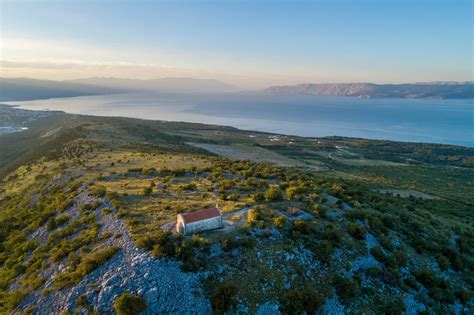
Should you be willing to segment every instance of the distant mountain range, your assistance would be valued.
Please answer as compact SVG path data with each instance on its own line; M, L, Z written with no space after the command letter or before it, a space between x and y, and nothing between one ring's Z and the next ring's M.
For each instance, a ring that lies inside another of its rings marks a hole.
M85 78L87 79L82 79L67 81L68 82L98 86L116 89L144 91L149 91L171 93L211 93L234 92L240 90L236 87L217 80L209 79L179 78L164 78L147 80L133 79L109 78Z
M22 78L0 78L0 101L18 101L53 98L124 93L142 91L150 91L162 93L176 93L180 94L189 93L215 93L234 92L240 90L236 87L216 80L210 80L186 78L167 78L148 80L105 78L92 78L63 81L41 80Z
M149 92L181 94L192 94L201 93L208 94L219 93L238 92L240 88L216 80L185 78L167 78L146 80L110 78L91 78L63 81L41 80L22 78L0 78L0 101L19 101L65 97L112 94L144 91ZM279 94L324 95L333 96L349 96L363 98L421 98L444 99L465 99L474 98L474 82L434 82L432 83L395 84L351 83L317 84L302 84L290 86L274 86L263 90L264 93Z
M64 81L41 80L22 78L0 78L0 101L18 101L53 98L91 95L112 94L122 92L120 89L107 88L103 87Z
M421 98L444 99L463 99L474 98L474 82L434 82L432 83L394 84L353 83L339 83L317 84L302 84L290 86L276 86L265 89L264 92L274 94L292 94L315 95L340 96L349 96L363 98Z

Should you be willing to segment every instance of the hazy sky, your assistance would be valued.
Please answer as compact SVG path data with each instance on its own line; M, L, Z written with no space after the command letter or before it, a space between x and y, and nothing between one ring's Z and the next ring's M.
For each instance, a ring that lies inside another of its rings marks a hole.
M215 78L244 87L258 88L266 85L308 82L404 82L450 80L462 81L473 80L473 1L374 0L290 1L38 1L0 1L1 22L0 45L0 76L63 79L104 76L140 78L156 78L169 76Z

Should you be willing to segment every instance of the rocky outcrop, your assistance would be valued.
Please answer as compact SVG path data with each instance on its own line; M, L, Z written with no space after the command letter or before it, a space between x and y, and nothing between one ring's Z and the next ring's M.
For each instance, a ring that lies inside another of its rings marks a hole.
M28 296L19 307L22 311L34 307L36 314L55 314L76 309L76 299L85 293L90 304L101 313L110 313L113 308L113 302L121 293L128 292L142 296L146 301L148 307L144 314L211 314L211 307L209 301L204 297L201 287L199 274L182 272L180 263L176 261L157 259L151 256L149 252L144 252L135 245L122 221L114 217L113 213L105 215L100 210L105 207L113 208L111 204L103 199L103 205L96 210L97 219L102 225L102 231L112 231L115 235L106 241L105 247L116 246L120 248L119 252L107 262L86 276L75 286L58 291L54 291L46 296L40 295L41 290L52 286L52 280L48 281L46 285ZM65 266L59 266L58 271L62 270Z

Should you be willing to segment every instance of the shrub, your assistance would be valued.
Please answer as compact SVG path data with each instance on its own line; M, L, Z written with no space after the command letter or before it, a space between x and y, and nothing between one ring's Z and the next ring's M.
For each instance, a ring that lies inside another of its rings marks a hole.
M143 169L144 168L138 167L136 168L129 168L128 171L130 173L141 173Z
M295 220L293 223L293 230L298 232L302 234L307 234L309 231L309 226L307 222L302 220Z
M391 241L389 237L382 235L379 237L379 241L382 246L386 249L390 251L393 250L393 246Z
M353 223L355 224L349 224L348 230L349 234L351 234L355 239L362 240L365 238L365 231L361 225Z
M138 314L146 309L147 305L146 306L146 301L142 298L138 296L133 295L127 292L123 294L116 299L114 303L114 309L117 315L134 315Z
M312 209L313 213L317 215L322 218L325 218L326 216L327 209L321 205L319 204L314 204L312 207Z
M180 186L180 190L185 191L193 191L197 189L197 185L193 182L186 184Z
M472 297L472 292L466 289L460 289L455 292L455 296L462 304L466 304Z
M384 232L385 228L383 223L378 217L370 215L369 217L368 215L368 220L369 226L372 231L377 234Z
M238 201L240 199L240 195L235 193L230 195L227 198L228 200L233 201Z
M223 238L221 242L223 250L226 251L230 251L238 246L238 244L234 238Z
M79 296L76 301L76 305L80 307L83 307L87 309L90 307L90 304L88 300L86 295L84 294L83 294Z
M449 261L444 255L440 254L440 256L438 258L438 264L440 268L440 269L444 271L448 269L450 263Z
M286 192L288 199L289 200L295 199L294 198L298 192L298 188L296 187L290 187L286 189Z
M339 275L335 275L333 279L333 285L338 295L343 301L347 302L356 296L358 287L357 283L347 278L345 278Z
M143 169L141 170L141 174L145 176L149 176L153 174L155 174L153 173L157 170L154 168L149 168L147 169Z
M165 231L158 231L153 233L152 233L141 236L136 239L136 244L137 246L146 250L151 250L153 249L155 245L159 245L163 246L167 245L167 243L171 242L171 232Z
M411 278L407 278L403 280L404 284L411 288L416 289L418 289L418 287L417 283L414 278L409 277Z
M80 263L79 263L74 271L69 272L58 275L54 280L54 284L56 288L61 289L65 287L73 285L81 281L83 277L101 265L113 256L118 251L118 247L113 246L109 248L99 252L89 254L82 258Z
M336 226L329 226L323 230L322 235L323 238L332 242L334 246L335 245L338 245L342 243L344 236L343 232Z
M257 208L252 208L254 209L250 209L247 213L247 219L248 223L253 224L257 221L262 219L261 216L260 210Z
M279 302L280 306L279 308L282 314L314 314L322 306L324 301L322 295L317 291L309 287L304 288L287 290L281 298Z
M283 198L281 190L279 188L271 187L273 188L269 188L265 193L265 199L268 201L279 201Z
M59 226L63 225L65 223L69 220L69 216L66 214L61 214L63 215L59 215L56 219L56 225Z
M397 250L394 255L397 262L398 266L402 266L406 265L407 261L407 255L405 251L401 250Z
M262 192L259 191L254 194L253 195L252 197L255 202L260 202L265 200L265 194Z
M334 251L334 249L331 243L332 242L330 242L326 240L323 240L318 243L319 244L313 245L313 252L314 252L317 259L322 262L328 264L331 262L332 255Z
M430 270L426 268L414 273L415 278L421 283L428 289L433 289L442 286L444 286L443 281L443 280L439 278Z
M234 186L234 182L231 180L219 180L218 185L219 189L222 190L228 190L233 188Z
M274 226L280 229L284 227L286 223L286 217L281 215L276 218L275 218L274 222Z
M211 298L211 302L213 311L217 314L223 314L228 311L232 309L235 304L235 296L238 291L237 287L232 283L223 283L218 286L214 291Z
M107 192L106 189L106 187L102 186L94 186L91 191L91 195L95 196L96 197L100 198L105 196Z
M381 311L386 315L399 315L403 313L404 311L404 306L403 301L402 301L399 299L391 301L390 301L386 303L380 311Z
M47 231L51 231L55 229L57 226L55 218L49 218L47 222L46 227Z
M68 199L62 203L59 210L62 212L65 211L74 205L74 200L72 199Z
M379 246L375 246L377 247L373 247L370 251L374 258L378 261L382 263L383 263L386 261L386 257L381 247Z
M147 186L149 187L145 187L143 191L144 195L147 196L151 195L153 189L151 188L153 187Z

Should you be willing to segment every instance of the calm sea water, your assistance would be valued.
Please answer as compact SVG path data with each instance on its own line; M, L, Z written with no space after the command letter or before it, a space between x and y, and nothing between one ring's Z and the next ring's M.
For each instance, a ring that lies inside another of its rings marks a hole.
M397 99L378 99L368 100L346 97L302 96L274 96L255 93L240 93L224 95L168 95L146 94L123 94L65 98L20 102L6 102L27 109L40 109L61 110L71 113L110 116L121 116L147 119L196 122L233 126L243 129L307 136L328 136L332 135L404 141L453 144L474 147L474 105L472 100L419 100Z

